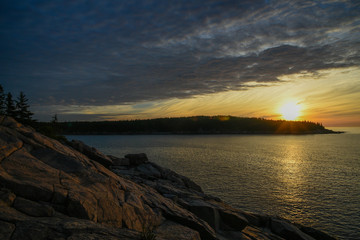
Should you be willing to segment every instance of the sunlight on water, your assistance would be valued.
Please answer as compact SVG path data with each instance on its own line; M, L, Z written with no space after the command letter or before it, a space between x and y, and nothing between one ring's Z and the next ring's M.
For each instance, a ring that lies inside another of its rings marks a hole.
M281 197L281 201L285 203L288 202L296 202L301 201L299 191L300 191L299 186L301 186L303 182L302 164L301 159L302 159L300 146L289 143L284 143L284 146L280 155L283 156L276 159L278 164L279 172L277 180L280 184L281 189L288 189L289 194L283 194Z
M272 136L260 135L255 136L247 135L184 135L146 136L69 136L70 139L75 138L97 148L107 154L122 156L128 153L146 152L150 160L191 178L201 186L205 192L219 197L231 204L244 210L282 216L290 220L323 230L341 239L360 239L360 178L360 134L343 134L339 135Z

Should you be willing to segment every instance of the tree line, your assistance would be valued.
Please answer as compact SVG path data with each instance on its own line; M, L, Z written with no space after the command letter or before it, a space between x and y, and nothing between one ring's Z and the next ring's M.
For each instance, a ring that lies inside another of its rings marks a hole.
M90 122L57 122L55 125L59 133L67 135L70 134L302 134L325 133L330 133L333 131L325 129L321 123L317 123L306 121L269 120L260 118L249 118L229 116L196 116L192 117L166 118L143 120L106 121ZM44 126L49 125L54 126L54 123L38 123Z
M21 91L17 98L17 99L14 100L12 95L11 92L5 93L3 88L1 84L0 85L0 115L4 115L9 116L14 118L18 121L24 124L29 124L33 122L34 121L32 118L33 114L30 110L30 105L28 104L28 100L25 95L24 92Z
M5 93L0 83L0 115L6 115L14 118L21 123L30 125L42 133L50 137L62 139L61 134L221 134L225 133L250 134L298 134L321 133L333 133L333 131L324 128L323 124L306 121L269 120L261 118L250 118L227 116L202 116L171 118L163 118L143 120L110 121L90 122L58 122L56 113L51 122L37 122L32 119L33 114L29 109L28 100L22 90L15 101L11 92Z

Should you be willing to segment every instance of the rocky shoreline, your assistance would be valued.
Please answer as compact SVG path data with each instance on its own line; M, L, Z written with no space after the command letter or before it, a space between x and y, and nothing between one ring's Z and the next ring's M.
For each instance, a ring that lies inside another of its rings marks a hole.
M246 212L232 207L215 197L208 195L202 191L201 187L188 178L149 161L146 154L129 154L122 158L105 155L95 149L79 141L74 141L64 144L40 134L31 128L21 125L11 118L0 116L0 239L142 239L205 240L217 239L221 240L240 239L325 239L336 239L323 232L297 224L275 216L263 215Z

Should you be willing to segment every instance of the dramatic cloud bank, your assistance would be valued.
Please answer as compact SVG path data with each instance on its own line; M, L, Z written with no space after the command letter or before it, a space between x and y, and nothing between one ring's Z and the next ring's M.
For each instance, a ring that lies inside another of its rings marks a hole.
M46 0L22 1L3 0L0 4L0 81L8 90L25 91L36 105L87 105L91 106L118 105L166 99L183 98L227 91L246 90L267 84L278 83L283 75L309 72L315 74L320 70L360 66L360 2L343 0L305 1L256 1L252 0L238 1L170 1L166 0L140 1L112 1L108 0L94 1L81 0L71 1L50 1Z

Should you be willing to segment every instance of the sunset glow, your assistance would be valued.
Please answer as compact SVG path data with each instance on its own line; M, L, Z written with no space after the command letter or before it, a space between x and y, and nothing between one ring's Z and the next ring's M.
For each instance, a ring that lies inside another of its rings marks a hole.
M205 115L209 116L226 115L271 119L304 120L320 122L327 126L360 126L360 48L358 42L360 31L359 5L353 1L297 1L293 2L253 1L191 1L185 4L181 1L150 2L139 0L134 4L121 4L116 1L98 1L93 3L70 1L67 8L57 1L33 1L20 3L16 1L6 1L0 6L3 11L0 27L4 36L0 41L3 50L0 56L0 83L6 91L16 95L21 91L25 92L30 101L35 120L48 121L56 113L60 121L92 121L141 119Z
M300 113L301 107L300 105L294 102L287 102L280 108L280 112L282 116L285 120L296 120L298 117Z

